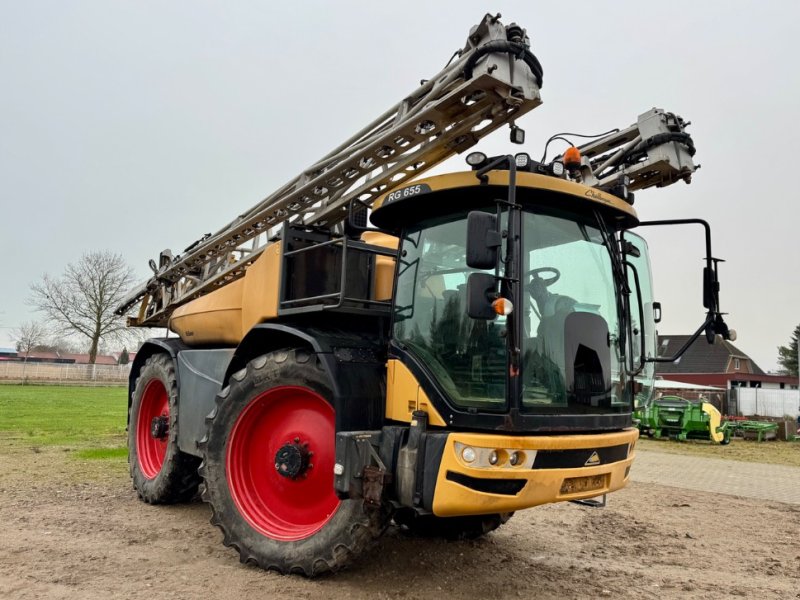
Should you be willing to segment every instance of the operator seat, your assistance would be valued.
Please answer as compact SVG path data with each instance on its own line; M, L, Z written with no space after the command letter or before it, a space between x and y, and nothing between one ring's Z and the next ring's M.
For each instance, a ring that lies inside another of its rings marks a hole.
M595 313L577 311L568 315L564 322L564 358L566 369L565 374L568 394L579 404L594 406L608 404L608 385L611 380L609 334L607 322L603 317Z
M566 295L549 293L541 280L533 280L531 287L531 293L539 308L540 321L535 342L532 339L533 356L537 356L537 377L559 397L565 383L566 398L560 400L591 406L598 406L607 401L607 388L610 381L610 353L608 324L601 315L578 309L578 301ZM564 382L557 384L556 378Z

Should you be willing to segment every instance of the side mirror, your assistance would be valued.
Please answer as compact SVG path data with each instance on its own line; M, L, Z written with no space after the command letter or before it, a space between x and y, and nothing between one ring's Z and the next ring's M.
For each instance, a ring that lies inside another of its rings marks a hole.
M652 304L654 323L660 323L662 318L662 311L660 302L653 302Z
M717 301L719 289L719 284L716 280L714 272L706 266L703 271L703 303L705 308L711 310L717 310Z
M495 276L485 273L471 273L467 281L467 310L468 316L475 319L492 320L497 316L492 304L495 298L497 282Z
M469 267L479 269L491 269L496 267L498 259L498 250L501 244L501 236L498 230L497 217L492 214L480 211L473 211L468 214L466 252L466 262Z

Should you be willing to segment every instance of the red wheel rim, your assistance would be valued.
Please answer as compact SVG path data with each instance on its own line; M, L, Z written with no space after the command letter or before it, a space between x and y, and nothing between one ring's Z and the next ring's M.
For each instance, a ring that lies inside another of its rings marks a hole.
M293 386L282 386L262 393L249 403L236 420L228 441L226 463L226 476L232 498L240 513L251 526L265 536L282 541L294 541L306 538L319 531L334 515L340 504L333 487L335 429L333 408L322 396L306 388ZM310 466L299 476L292 478L281 475L276 471L276 455L280 448L295 441L308 444Z
M151 432L151 426L154 418L165 416L169 424L169 398L163 382L158 379L152 379L146 384L139 407L136 429L137 459L141 471L147 479L154 479L161 470L164 462L169 435L159 438L154 437Z

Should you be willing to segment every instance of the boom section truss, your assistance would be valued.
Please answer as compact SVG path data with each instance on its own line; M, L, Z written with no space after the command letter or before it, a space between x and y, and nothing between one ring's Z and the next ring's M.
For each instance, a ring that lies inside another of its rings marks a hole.
M496 16L487 15L480 23L472 28L466 44L446 67L397 104L286 184L215 233L205 235L174 258L169 250L162 253L158 264L150 262L155 275L131 293L117 309L117 314L125 314L140 302L139 314L128 319L129 326L166 327L172 310L183 304L237 280L258 257L283 224L333 229L345 219L349 202L355 198L368 207L389 188L399 186L454 154L462 152L504 124L511 122L541 104L542 68L530 50L525 30L514 24L505 27Z

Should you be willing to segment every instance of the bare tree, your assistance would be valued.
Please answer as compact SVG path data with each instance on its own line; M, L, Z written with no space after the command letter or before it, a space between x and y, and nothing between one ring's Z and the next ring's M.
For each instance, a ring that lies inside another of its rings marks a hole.
M11 336L16 345L16 349L18 353L24 353L23 368L22 377L24 381L27 363L30 352L44 341L48 334L47 328L43 324L33 321L29 321L23 323L11 331Z
M68 354L80 352L80 347L72 340L62 335L52 335L47 341L38 345L34 350L54 352L61 354Z
M45 274L42 279L31 286L33 304L65 333L73 333L88 338L90 345L89 352L91 364L95 363L99 345L104 340L112 341L124 336L125 318L115 316L114 311L132 285L133 277L132 269L126 264L121 255L105 251L86 252L76 263L68 264L63 274L58 279Z

